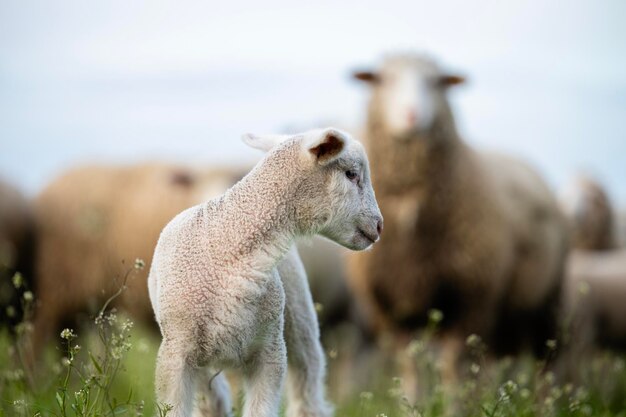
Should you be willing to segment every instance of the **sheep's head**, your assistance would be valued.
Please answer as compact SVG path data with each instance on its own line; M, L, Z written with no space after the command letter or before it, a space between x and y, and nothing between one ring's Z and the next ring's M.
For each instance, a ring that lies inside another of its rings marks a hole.
M368 160L363 146L346 133L336 129L330 128L311 131L295 135L244 135L244 141L255 148L270 152L266 158L298 155L290 162L299 166L292 180L296 185L293 197L293 207L300 232L304 234L320 234L350 249L361 250L368 248L378 240L382 231L382 216L377 204L371 182Z
M614 224L614 215L610 199L602 185L593 179L581 174L571 182L561 195L561 207L571 223L573 246L579 249L596 250L605 250L615 248L616 240Z
M398 55L387 58L379 69L374 71L357 71L352 74L354 78L367 83L373 90L372 103L375 107L385 128L395 137L399 139L408 139L429 131L435 122L439 114L447 108L446 92L448 87L465 82L463 77L442 72L435 62L416 55Z

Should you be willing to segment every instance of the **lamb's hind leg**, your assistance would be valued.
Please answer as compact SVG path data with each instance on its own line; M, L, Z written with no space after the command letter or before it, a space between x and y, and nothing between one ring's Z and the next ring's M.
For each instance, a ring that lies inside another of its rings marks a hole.
M164 340L160 346L157 358L155 381L156 389L156 395L159 406L172 406L171 411L166 415L169 417L190 417L192 413L193 407L195 388L195 377L196 369L190 366L184 351L171 342Z
M224 374L220 371L217 373L207 370L202 370L198 380L198 388L197 409L193 416L212 417L232 417L232 403L229 384Z
M274 417L278 416L279 407L285 373L286 373L286 350L282 332L282 325L280 325L277 334L271 336L267 343L251 362L247 364L244 370L244 374L246 389L246 396L243 413L243 417Z
M288 368L288 406L286 416L291 417L326 417L332 415L332 407L326 402L324 393L325 359L319 336L319 326L305 272L295 247L277 267L282 281L286 296L285 313L285 339L287 348Z

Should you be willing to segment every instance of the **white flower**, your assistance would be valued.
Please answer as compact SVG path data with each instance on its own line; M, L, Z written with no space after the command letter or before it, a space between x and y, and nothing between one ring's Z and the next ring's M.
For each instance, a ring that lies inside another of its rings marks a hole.
M136 257L134 264L134 268L137 270L143 270L145 266L145 263L143 259L137 258Z
M436 309L432 309L428 311L429 321L435 324L436 324L440 323L443 319L443 314L440 310Z
M74 339L76 336L72 329L66 328L60 333L60 337L64 339L69 340Z
M12 281L15 288L19 288L22 286L23 282L23 277L20 272L16 272L13 276Z

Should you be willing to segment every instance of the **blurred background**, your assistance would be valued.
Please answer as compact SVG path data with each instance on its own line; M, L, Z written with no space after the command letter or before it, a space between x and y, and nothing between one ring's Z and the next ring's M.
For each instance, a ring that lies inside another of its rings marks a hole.
M472 144L515 152L535 163L556 187L581 168L599 177L618 202L626 204L626 188L619 183L626 173L622 159L626 149L626 35L623 23L626 16L626 4L620 0L588 1L460 1L318 2L307 6L287 1L248 2L114 1L92 3L64 1L2 1L0 14L0 174L34 193L66 166L85 161L137 161L156 157L199 162L253 160L259 155L239 143L242 132L273 132L295 125L338 124L357 128L363 121L367 89L349 82L350 70L376 63L385 52L402 50L429 52L447 67L467 75L469 83L451 96L461 135Z
M427 247L417 234L387 252L373 250L350 264L336 245L315 240L301 246L320 323L329 372L329 396L343 416L454 416L461 401L471 402L466 415L495 415L498 407L511 415L622 415L626 405L626 310L626 56L626 2L621 0L397 1L247 1L213 2L160 0L140 1L1 0L0 9L0 323L0 371L0 415L32 415L58 406L56 394L100 389L118 398L135 389L125 415L151 414L155 407L152 377L159 340L144 283L155 244L163 225L183 209L220 193L243 176L262 155L241 143L241 133L295 132L313 127L336 126L362 136L372 89L352 79L353 70L376 69L389 53L415 53L433 57L443 72L467 77L463 86L436 91L450 102L460 137L476 149L501 151L531 163L549 184L548 198L563 196L563 214L569 216L572 256L559 258L566 273L555 287L565 301L558 318L580 343L580 349L569 349L557 368L544 373L558 343L550 338L547 355L523 355L488 362L484 340L468 338L459 370L460 390L444 400L446 351L439 332L448 319L424 297L421 322L402 334L402 317L383 331L360 304L369 304L358 285L346 283L378 269L397 281L385 280L397 292L388 309L419 305L401 285L415 283L422 270L409 248ZM401 242L402 227L393 228L392 215L417 222L418 201L407 191L408 206L399 203L381 187L377 192L388 225L381 243ZM75 373L60 387L51 382L43 388L35 375L43 369L50 380L63 376L65 367L84 370L112 383L103 388ZM106 299L123 284L125 273L134 276L117 301L121 317L92 321ZM76 329L87 349L74 351L72 332L59 345L58 331L66 325ZM565 375L584 361L583 376L567 386ZM521 320L504 324L515 329L537 324ZM464 259L479 259L472 240ZM535 230L520 222L500 229ZM527 282L549 269L546 261ZM135 330L121 323L126 316L135 322ZM125 375L106 374L118 364ZM378 168L396 170L394 163L380 163ZM464 235L482 238L483 228ZM507 257L495 252L486 263ZM417 396L403 395L418 385ZM480 296L469 301L482 308ZM500 201L499 194L483 200Z

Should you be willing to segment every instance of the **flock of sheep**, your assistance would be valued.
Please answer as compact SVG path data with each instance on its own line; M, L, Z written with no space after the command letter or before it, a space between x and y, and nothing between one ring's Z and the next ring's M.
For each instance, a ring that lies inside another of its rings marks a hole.
M275 388L289 369L290 416L325 416L331 413L323 395L324 361L309 284L318 305L323 328L342 320L353 320L376 339L393 340L392 351L403 351L436 310L442 314L438 343L445 379L452 383L458 376L468 335L477 334L495 355L529 351L543 359L556 342L561 371L567 375L580 354L597 347L626 348L626 251L621 248L616 216L602 186L588 179L578 179L560 201L531 166L507 156L476 152L460 138L446 92L464 81L422 55L389 55L378 69L353 74L372 89L362 140L368 155L347 133L332 128L293 136L247 136L248 144L270 152L247 176L248 167L213 167L209 169L160 163L125 166L87 166L69 171L50 183L31 203L9 184L0 183L0 260L5 271L0 285L1 319L9 324L17 320L10 277L13 270L22 272L36 296L33 345L36 351L52 341L64 322L81 314L93 312L120 286L125 272L138 257L150 266L129 281L117 304L136 320L153 326L155 315L164 339L158 361L157 390L161 398L175 405L174 415L188 416L193 399L188 389L195 365L208 366L212 374L197 376L214 401L209 406L215 415L228 415L231 405L222 368L235 364L244 368L250 397L243 415L274 415L280 397ZM297 237L318 234L351 249L363 249L378 240L381 230L384 216L384 234L370 250L345 254L320 239L299 244L309 282L291 242ZM191 276L239 276L232 289L200 278L192 282L172 278L181 272ZM263 281L263 290L252 284Z

